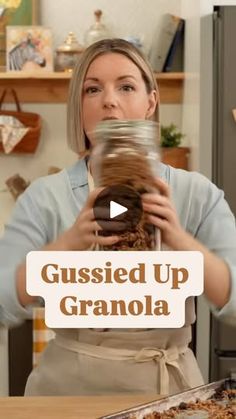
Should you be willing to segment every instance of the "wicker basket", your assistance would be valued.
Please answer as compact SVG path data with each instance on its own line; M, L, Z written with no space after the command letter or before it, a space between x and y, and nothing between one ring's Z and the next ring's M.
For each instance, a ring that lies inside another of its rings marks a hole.
M15 153L33 153L35 152L39 142L41 131L41 119L40 115L35 113L29 112L25 112L21 111L20 104L15 90L11 89L11 92L14 98L17 110L15 111L1 110L2 105L7 92L5 88L0 99L0 110L0 115L12 116L16 118L25 126L29 128L29 130L18 144L14 148L10 154ZM1 141L0 144L0 152L4 152L4 150Z

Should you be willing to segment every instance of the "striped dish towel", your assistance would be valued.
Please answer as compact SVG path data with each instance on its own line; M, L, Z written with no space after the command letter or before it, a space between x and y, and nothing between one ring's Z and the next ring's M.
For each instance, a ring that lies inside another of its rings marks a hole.
M44 307L34 307L33 310L33 367L35 367L38 363L39 358L42 352L45 348L50 340L54 338L55 334L52 330L47 327L45 323L45 311Z

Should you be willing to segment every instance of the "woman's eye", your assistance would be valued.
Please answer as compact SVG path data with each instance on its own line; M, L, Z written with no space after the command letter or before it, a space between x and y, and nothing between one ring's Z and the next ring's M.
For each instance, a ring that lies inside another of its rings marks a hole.
M122 84L121 89L128 92L133 91L135 90L134 86L127 84L124 85L123 86Z
M89 94L93 94L98 92L99 90L99 88L95 86L90 86L86 88L85 89L85 93Z

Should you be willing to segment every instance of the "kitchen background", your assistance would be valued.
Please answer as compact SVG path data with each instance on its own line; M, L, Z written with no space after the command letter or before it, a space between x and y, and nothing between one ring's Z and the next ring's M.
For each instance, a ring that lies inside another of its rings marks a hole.
M154 46L153 42L158 36L158 28L164 13L171 13L186 18L185 43L185 76L183 101L181 105L166 104L161 106L161 120L164 125L173 122L186 134L184 145L191 146L191 167L211 177L212 93L212 53L211 22L207 17L212 13L214 4L225 4L236 5L236 1L192 0L120 0L113 2L106 0L63 0L40 0L40 24L52 28L55 48L63 42L69 31L73 31L82 44L85 32L93 22L93 11L99 8L103 11L104 23L110 27L115 35L123 37L130 35L140 37L147 51ZM46 175L49 166L65 167L75 161L76 156L66 148L66 104L25 104L23 109L39 113L43 120L43 129L40 144L35 155L25 156L12 155L8 156L0 155L0 191L5 190L5 179L16 173L22 175L25 179L30 181L39 176ZM197 346L197 357L206 381L208 380L209 326L209 311L202 297L198 303ZM0 328L0 395L8 395L8 335L6 330ZM7 192L0 192L0 233L8 217L14 203L12 196Z

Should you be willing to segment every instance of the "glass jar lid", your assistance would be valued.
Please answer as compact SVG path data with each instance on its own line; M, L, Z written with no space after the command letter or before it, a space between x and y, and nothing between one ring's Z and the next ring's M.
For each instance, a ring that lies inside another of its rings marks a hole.
M106 140L122 138L128 138L132 140L132 137L136 143L139 139L141 144L143 144L143 141L151 140L152 144L158 144L159 130L159 123L149 120L107 120L99 122L95 129L95 137L98 142Z
M82 52L83 50L83 48L79 43L74 33L73 32L69 32L69 33L62 45L57 48L57 52Z

